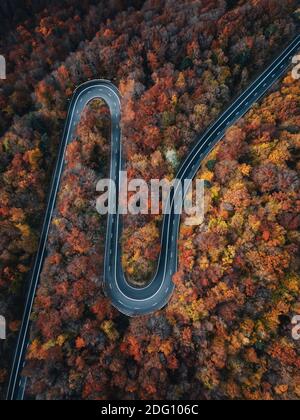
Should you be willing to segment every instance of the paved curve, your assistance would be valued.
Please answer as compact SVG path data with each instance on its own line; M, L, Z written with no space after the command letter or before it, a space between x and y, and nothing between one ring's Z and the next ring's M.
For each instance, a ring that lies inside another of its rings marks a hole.
M120 126L121 112L120 96L116 87L108 81L102 80L86 82L76 90L70 105L62 141L53 178L38 251L33 270L22 323L12 369L7 395L8 400L23 399L27 379L21 377L21 372L25 363L25 356L29 341L30 316L46 250L47 240L63 169L66 149L68 144L72 139L84 108L92 100L102 98L110 108L112 128L111 133L112 150L111 159L111 179L114 179L118 189L120 184L119 173L122 169L121 130ZM121 248L119 240L122 228L120 214L108 216L107 228L104 281L104 287L106 294L119 311L130 316L144 315L159 310L167 304L174 290L172 278L177 269L178 258L177 241L181 216L174 214L179 191L175 189L171 193L171 214L164 217L161 239L161 251L157 271L152 281L145 288L137 288L130 286L126 280L121 263ZM177 174L178 180L193 179L196 175L203 160L224 136L226 130L247 112L287 70L291 65L293 57L300 47L300 36L297 36L287 48L255 82L239 97L235 101L198 140Z

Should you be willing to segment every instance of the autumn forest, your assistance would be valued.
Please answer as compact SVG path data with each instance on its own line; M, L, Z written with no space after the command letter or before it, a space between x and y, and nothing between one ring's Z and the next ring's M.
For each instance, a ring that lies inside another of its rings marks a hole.
M173 279L176 287L170 303L158 313L132 319L114 309L102 288L106 227L106 218L96 212L96 182L110 173L110 113L104 101L93 101L84 111L72 142L68 146L63 174L47 244L47 251L31 318L30 340L23 375L27 377L26 398L39 400L180 399L211 400L300 400L300 342L292 339L292 317L300 314L300 83L288 72L247 114L228 130L224 138L204 161L196 177L205 180L206 213L204 223L192 227L185 224L186 215L182 216L179 244L179 268ZM24 301L39 240L53 170L71 97L76 87L89 79L110 79L122 93L122 140L128 178L172 179L197 138L299 32L300 12L298 0L135 0L128 2L99 0L33 1L1 2L0 53L7 58L7 79L0 81L0 312L7 319L7 339L0 342L0 400L5 398L13 354L24 308ZM155 272L160 251L161 216L125 216L122 240L122 265L128 281L137 286L146 284Z

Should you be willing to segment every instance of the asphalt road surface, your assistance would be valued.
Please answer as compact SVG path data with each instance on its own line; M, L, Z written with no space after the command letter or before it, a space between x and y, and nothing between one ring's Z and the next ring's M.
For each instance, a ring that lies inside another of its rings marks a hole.
M111 142L112 146L111 163L111 179L115 180L118 189L120 185L119 173L123 168L121 141L121 129L120 125L121 113L120 95L116 87L107 80L95 80L83 84L75 92L71 102L52 182L38 251L33 269L22 323L13 364L7 395L7 400L23 400L26 383L26 378L22 377L21 373L25 363L25 356L29 341L30 321L30 316L46 251L47 240L65 161L65 154L67 146L72 140L84 109L88 103L95 99L103 99L109 107L111 114ZM146 287L140 288L133 287L126 281L121 262L121 249L120 240L122 228L122 215L108 215L107 228L104 275L104 287L106 295L111 299L113 305L121 312L129 316L139 316L151 313L160 309L166 305L172 295L174 288L172 277L177 270L178 260L177 240L179 231L180 217L175 211L179 190L175 188L171 193L171 214L164 217L161 238L161 250L156 274L150 283ZM300 47L300 36L297 36L287 48L268 68L258 79L254 81L198 140L179 170L176 178L182 181L195 178L203 160L223 137L227 129L246 113L259 99L263 97L273 84L284 75L292 64L292 59Z

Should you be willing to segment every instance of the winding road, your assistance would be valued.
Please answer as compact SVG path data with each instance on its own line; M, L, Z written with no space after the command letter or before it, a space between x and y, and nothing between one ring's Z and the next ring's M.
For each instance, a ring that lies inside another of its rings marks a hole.
M67 146L73 139L84 108L94 99L103 99L108 105L111 115L111 141L112 147L110 176L115 182L118 189L120 188L120 172L123 167L120 124L121 116L121 104L119 91L113 84L105 80L95 80L83 84L75 92L71 101L52 182L39 246L33 270L21 328L13 363L7 395L7 400L23 400L27 380L21 374L25 361L26 351L29 343L30 317L46 251L47 240L65 161L65 154ZM144 288L135 288L126 281L121 262L121 249L120 240L122 228L122 216L118 214L108 216L107 225L104 277L104 289L106 294L111 300L113 305L121 312L129 316L138 316L148 314L158 310L165 306L172 295L174 288L172 277L177 270L178 258L178 252L177 241L179 232L180 216L175 211L180 191L176 188L171 191L171 214L164 216L161 238L161 250L156 274L150 283ZM234 102L208 129L198 140L179 170L176 178L182 182L186 179L193 179L196 175L203 160L223 137L227 129L246 113L292 65L292 59L300 47L300 36L297 36L279 57L268 67L266 71L245 90Z

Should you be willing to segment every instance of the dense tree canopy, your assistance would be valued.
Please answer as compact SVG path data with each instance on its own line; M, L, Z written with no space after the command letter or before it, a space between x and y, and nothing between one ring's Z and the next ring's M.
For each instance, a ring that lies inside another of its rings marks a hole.
M193 228L182 225L180 241L180 268L174 279L176 291L168 307L149 317L129 319L115 311L104 295L100 284L103 271L105 222L95 211L96 181L108 171L109 141L109 122L106 108L97 102L83 115L75 140L68 147L66 165L48 243L48 251L35 303L31 340L24 372L29 378L28 394L37 398L64 398L103 399L107 398L288 399L300 397L299 350L290 333L290 315L300 312L299 301L299 84L287 76L267 98L226 134L226 138L205 162L197 177L207 180L208 211L204 225ZM3 348L7 355L19 327L21 302L32 260L36 250L49 182L70 96L77 85L91 78L109 78L117 84L123 96L122 126L126 164L130 178L171 178L196 138L266 64L296 32L296 0L258 0L231 2L221 0L149 1L139 10L129 8L104 21L101 7L93 2L76 2L46 15L43 11L34 22L23 22L9 40L11 71L6 85L2 84L0 92L2 138L0 145L0 313L6 314L9 321L9 339ZM123 240L123 265L128 278L136 284L151 278L158 256L160 218L126 218ZM0 385L7 381L8 357L1 357Z

